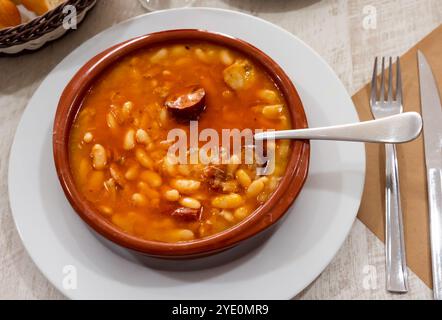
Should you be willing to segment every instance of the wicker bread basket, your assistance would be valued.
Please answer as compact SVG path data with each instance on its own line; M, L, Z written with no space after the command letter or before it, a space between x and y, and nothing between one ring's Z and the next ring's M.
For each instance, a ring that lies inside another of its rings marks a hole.
M15 54L25 50L34 50L38 49L48 42L56 39L65 34L68 30L63 27L63 21L69 14L69 12L64 13L63 11L64 7L70 5L75 6L77 15L77 23L79 24L84 18L86 14L95 4L97 0L69 0L64 2L55 8L49 11L45 14L34 19L26 23L13 27L0 30L0 53L7 54Z

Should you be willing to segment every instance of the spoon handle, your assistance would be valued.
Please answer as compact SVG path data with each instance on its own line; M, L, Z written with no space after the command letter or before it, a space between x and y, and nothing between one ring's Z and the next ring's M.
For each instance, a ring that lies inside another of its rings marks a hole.
M278 139L299 139L322 140L352 141L357 142L387 143L394 144L407 142L413 140L418 137L422 129L422 119L419 113L413 112L406 112L381 119L356 123L326 127L276 131L271 131L255 134L255 140Z

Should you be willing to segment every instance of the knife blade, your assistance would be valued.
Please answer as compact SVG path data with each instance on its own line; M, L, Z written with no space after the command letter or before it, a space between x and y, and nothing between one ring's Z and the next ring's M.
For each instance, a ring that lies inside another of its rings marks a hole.
M432 261L433 287L433 292L435 300L442 300L442 108L437 83L430 66L422 52L418 50L418 59L421 105L424 127L423 125L424 138L425 156L427 175L428 196L429 206L430 236Z

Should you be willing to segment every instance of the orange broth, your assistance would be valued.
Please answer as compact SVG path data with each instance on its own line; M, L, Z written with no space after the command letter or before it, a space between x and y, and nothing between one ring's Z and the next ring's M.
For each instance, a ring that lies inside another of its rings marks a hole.
M283 95L264 69L239 52L206 42L173 43L172 44L139 50L117 62L105 71L92 85L72 126L69 143L70 168L78 188L85 198L115 225L127 233L144 239L166 242L188 241L213 235L239 223L265 202L275 189L284 173L291 150L289 141L275 141L275 171L267 176L256 176L256 165L231 163L227 164L175 164L168 160L168 148L172 142L166 140L169 130L179 128L189 132L189 121L180 121L170 114L164 104L170 93L191 85L198 85L204 88L206 95L206 108L199 116L198 129L213 128L221 135L221 129L273 129L280 130L292 128L290 117Z

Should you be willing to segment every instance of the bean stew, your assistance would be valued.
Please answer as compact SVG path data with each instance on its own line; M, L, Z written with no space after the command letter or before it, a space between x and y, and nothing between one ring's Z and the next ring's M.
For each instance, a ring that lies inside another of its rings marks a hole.
M175 141L168 139L169 132L177 128L191 135L191 122L197 121L199 131L209 128L222 135L223 129L268 129L283 130L292 128L289 111L283 95L271 78L261 66L243 54L232 49L208 42L191 41L183 43L175 43L139 50L117 61L94 81L84 100L72 126L69 141L69 155L70 169L80 192L101 214L126 233L144 239L163 242L177 242L203 238L228 229L246 218L266 201L276 188L285 172L291 151L290 141L280 140L271 142L265 147L274 151L274 168L270 174L257 174L258 163L244 163L244 154L248 146L243 147L240 153L227 156L232 150L223 150L220 142L220 154L211 154L210 163L181 163L168 151ZM198 141L198 148L205 143ZM188 155L193 151L188 147Z

